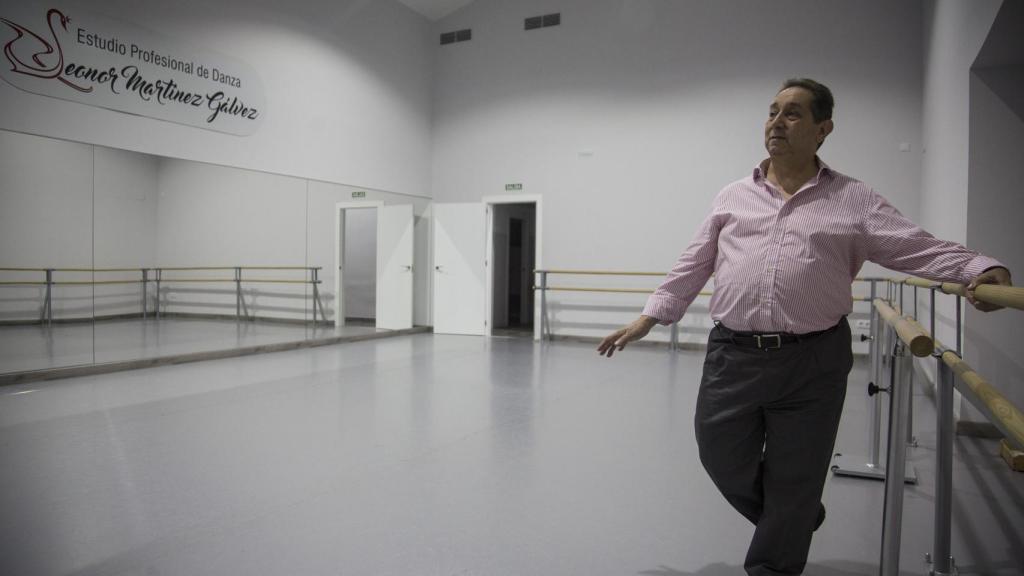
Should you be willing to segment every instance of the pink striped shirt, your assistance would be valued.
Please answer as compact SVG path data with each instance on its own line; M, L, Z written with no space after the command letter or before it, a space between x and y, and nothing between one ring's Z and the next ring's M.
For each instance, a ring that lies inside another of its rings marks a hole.
M818 173L787 201L766 177L767 159L750 176L726 186L714 199L713 209L665 279L648 300L642 313L666 324L679 320L712 274L716 275L710 306L711 317L732 330L803 333L827 329L852 311L852 282L866 260L900 272L937 281L966 283L988 268L1002 264L955 243L937 239L909 220L866 184L831 169L821 161Z

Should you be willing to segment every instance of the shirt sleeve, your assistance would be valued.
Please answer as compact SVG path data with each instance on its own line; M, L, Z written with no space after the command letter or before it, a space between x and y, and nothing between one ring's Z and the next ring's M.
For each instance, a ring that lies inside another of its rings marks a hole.
M980 254L954 242L937 239L904 216L882 196L871 190L863 220L868 259L887 268L939 282L950 282L966 284L986 269L1004 265L997 260Z
M680 256L666 278L648 299L642 314L657 319L661 325L669 325L681 319L689 306L705 285L713 272L718 252L718 239L724 217L719 208L721 202L716 197L715 206L700 227L690 243Z

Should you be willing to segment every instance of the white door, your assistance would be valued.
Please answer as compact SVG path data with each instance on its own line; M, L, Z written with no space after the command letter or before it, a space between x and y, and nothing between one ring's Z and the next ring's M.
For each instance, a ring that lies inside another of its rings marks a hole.
M433 321L435 333L448 334L485 335L485 250L487 243L485 205L480 203L433 204L434 250L433 299Z
M413 257L414 219L411 205L392 205L378 208L377 229L377 257L376 324L377 328L393 330L410 329L413 324Z

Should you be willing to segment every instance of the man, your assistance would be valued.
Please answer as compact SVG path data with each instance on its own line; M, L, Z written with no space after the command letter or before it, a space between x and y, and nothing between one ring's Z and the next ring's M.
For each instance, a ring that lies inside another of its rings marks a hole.
M817 157L817 150L832 131L833 96L827 87L807 78L787 80L770 105L763 136L769 157L750 176L726 186L715 198L713 209L660 287L651 295L639 319L603 339L597 352L610 357L631 342L643 338L656 323L669 324L680 319L713 272L716 280L709 310L716 326L710 333L695 417L696 437L703 466L729 503L756 526L744 565L749 575L802 574L813 533L824 520L825 510L820 501L839 423L852 356L850 330L845 318L852 310L851 284L866 259L891 269L938 281L968 283L968 301L983 311L998 307L974 300L974 288L981 283L1010 284L1010 272L997 261L955 244L934 238L906 218L865 184L832 170Z

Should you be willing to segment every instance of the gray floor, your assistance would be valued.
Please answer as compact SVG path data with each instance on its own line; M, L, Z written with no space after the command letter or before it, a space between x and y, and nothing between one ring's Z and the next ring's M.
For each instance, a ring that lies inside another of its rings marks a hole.
M267 321L239 322L229 320L182 318L149 319L109 320L92 323L58 323L48 327L38 325L0 326L0 374L62 367L143 359L281 343L335 335L359 335L380 332L371 325L347 325L339 328Z
M691 423L702 354L637 346L611 359L598 358L591 345L568 342L535 344L526 339L415 335L303 350L0 388L0 575L581 575L725 576L738 573L752 528L719 497L698 464ZM956 459L953 549L962 574L1024 574L1024 475L1007 470L992 441L959 439ZM831 476L825 492L828 519L815 538L807 574L829 576L877 573L882 483ZM926 574L922 556L931 546L934 446L931 402L918 395L915 428L921 446L910 451L922 483L907 490L902 565L905 574ZM866 453L866 401L861 360L852 379L838 447L848 453Z

